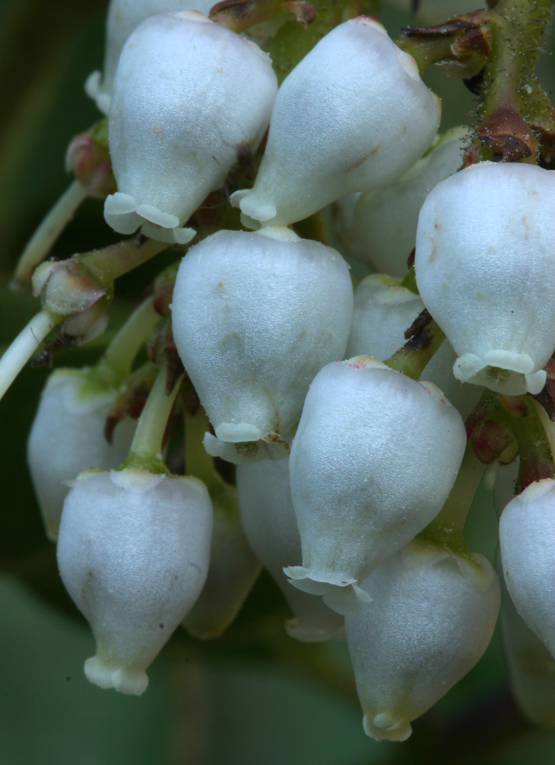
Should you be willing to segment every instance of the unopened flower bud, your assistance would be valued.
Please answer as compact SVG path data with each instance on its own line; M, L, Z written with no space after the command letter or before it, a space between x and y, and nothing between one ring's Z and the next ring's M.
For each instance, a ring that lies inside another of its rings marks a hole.
M497 576L488 561L478 553L466 558L430 544L415 541L388 560L364 582L363 587L372 599L357 614L346 617L346 632L360 700L364 715L364 731L373 739L403 741L413 732L410 723L433 705L476 664L489 644L497 618L500 596Z
M483 162L469 167L437 185L426 199L419 217L415 264L417 280L422 300L446 335L458 355L453 372L458 379L484 385L495 391L517 396L527 392L538 394L545 384L546 374L543 368L555 349L555 295L549 275L555 267L555 220L552 213L555 202L555 173L528 164Z
M106 38L103 71L93 71L85 83L85 89L88 96L94 100L100 111L107 115L109 111L114 77L117 65L122 49L130 34L148 17L164 13L194 10L207 14L213 4L211 0L111 0L108 10L106 25Z
M403 287L390 277L383 275L372 275L365 278L355 290L353 318L346 356L369 355L381 360L387 359L406 342L405 332L424 309L422 301L418 295ZM423 371L421 378L438 386L463 417L467 416L479 400L483 388L467 384L463 384L453 376L453 365L456 359L456 355L451 345L445 340Z
M249 543L262 563L276 581L293 611L294 617L286 622L286 630L290 636L304 642L317 642L329 639L333 636L344 637L344 619L326 606L322 601L291 586L283 571L284 566L301 562L301 544L289 484L289 459L275 461L267 459L253 464L240 465L237 470L237 485L239 494L241 518Z
M43 392L27 443L27 458L35 491L49 538L56 540L64 500L69 490L67 482L73 480L81 472L92 468L105 470L118 467L128 454L135 428L135 422L126 418L115 431L113 443L109 444L103 435L106 418L118 392L115 388L92 381L88 370L59 369L50 376Z
M346 263L336 251L312 240L302 240L286 228L268 228L255 233L222 231L206 239L191 249L181 263L174 288L172 312L173 333L180 356L219 439L225 442L241 442L289 440L300 416L305 396L312 379L325 364L344 357L352 314L352 286Z
M369 17L362 16L341 24L326 35L295 68L281 85L272 114L268 142L253 190L235 192L231 200L243 211L246 223L269 225L286 225L305 218L335 200L352 192L378 188L398 178L418 159L433 141L438 127L440 111L438 100L422 82L414 59L399 49L388 36L383 26Z
M186 243L195 235L194 229L181 228L211 191L223 186L227 173L245 151L255 151L266 130L277 89L277 80L268 56L254 44L194 11L152 17L143 22L130 36L122 51L115 77L109 124L110 153L119 191L105 200L105 219L117 232L131 234L140 226L145 235L161 241Z
M200 594L208 571L212 525L212 506L204 485L195 479L152 474L136 468L120 471L86 473L79 476L66 499L58 539L58 563L62 580L76 605L90 623L97 645L96 655L85 662L85 674L89 680L103 688L114 688L122 692L141 695L149 684L146 670Z
M555 546L555 479L545 479L533 483L506 505L500 520L499 534L503 571L507 588L519 614L530 628L547 647L551 655L555 657L555 608L553 602L553 594L555 587L555 557L553 553Z
M402 278L407 273L407 261L415 246L418 217L421 207L429 193L439 182L452 175L461 168L465 142L468 137L468 127L457 127L444 134L429 152L395 182L377 191L365 192L358 198L350 215L342 215L341 211L346 202L342 205L338 202L339 209L336 213L336 223L339 240L347 253L366 263L374 270Z
M324 597L324 602L340 613L354 612L367 597L359 585L372 571L426 527L440 511L454 484L464 453L466 442L464 425L460 416L434 384L415 381L370 357L360 356L348 361L330 364L317 375L307 395L300 423L291 451L291 490L302 542L303 567L289 567L285 572L299 589Z

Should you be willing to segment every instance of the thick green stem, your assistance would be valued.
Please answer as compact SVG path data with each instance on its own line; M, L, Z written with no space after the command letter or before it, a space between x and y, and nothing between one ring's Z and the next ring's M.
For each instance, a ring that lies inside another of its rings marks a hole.
M483 108L489 114L500 108L512 105L520 107L521 95L526 96L529 88L535 80L535 71L541 49L545 30L554 0L502 0L495 8L489 23L492 34L492 49L484 75L483 98Z
M168 470L162 459L162 444L167 425L183 376L179 378L169 395L166 391L167 379L167 371L164 366L159 372L139 420L128 458L119 468L138 468L154 473L169 474Z
M105 366L114 377L114 385L119 385L129 374L136 355L160 318L153 307L153 299L149 298L137 308L113 338L99 364L100 372Z
M546 27L554 0L501 0L490 14L488 23L491 40L491 48L484 71L478 111L480 123L474 129L475 141L466 153L465 160L466 165L484 160L521 161L536 163L545 149L541 135L541 129L550 131L553 126L553 110L547 98L539 98L538 94L542 92L536 76L536 69ZM531 125L540 137L540 145L536 136Z

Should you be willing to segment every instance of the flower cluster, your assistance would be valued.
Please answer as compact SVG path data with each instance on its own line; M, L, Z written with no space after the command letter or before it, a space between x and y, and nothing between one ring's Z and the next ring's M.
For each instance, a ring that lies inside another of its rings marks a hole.
M519 462L517 492L500 517L500 538L508 646L527 640L547 667L555 654L555 610L544 594L555 589L555 471L552 454L555 403L547 381L555 348L555 177L539 147L531 161L509 161L490 110L487 141L477 128L461 127L439 136L440 102L419 77L422 62L391 40L381 23L364 14L335 25L294 67L280 85L269 56L250 38L218 22L218 10L198 3L112 0L104 72L91 75L86 90L108 116L108 144L113 187L105 186L104 219L118 234L140 234L122 245L39 266L32 282L44 308L0 360L2 391L55 326L82 343L103 330L116 278L171 245L185 255L166 271L91 369L54 371L47 383L29 439L29 466L65 586L93 630L98 652L84 664L88 679L103 687L140 695L149 684L145 671L179 624L199 638L217 637L233 622L263 565L277 581L294 615L285 625L290 637L307 642L347 638L367 734L377 739L405 740L417 719L475 665L490 641L500 606L499 578L489 561L469 548L461 533L485 464ZM466 78L472 51L462 46L465 24L452 27L449 53ZM291 226L307 219L321 223L326 207L327 235L303 239ZM377 270L354 288L347 261L352 257ZM530 704L534 720L552 723L553 703ZM149 360L137 368L134 358L145 345ZM252 167L258 168L251 188L242 188ZM43 245L23 261L37 265ZM517 687L525 686L516 658ZM487 36L482 16L474 26Z

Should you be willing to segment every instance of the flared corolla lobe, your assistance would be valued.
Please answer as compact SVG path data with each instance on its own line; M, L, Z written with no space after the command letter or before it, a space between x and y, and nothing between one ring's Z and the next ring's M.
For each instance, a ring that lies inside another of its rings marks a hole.
M284 566L301 563L301 544L289 484L289 459L276 461L266 460L251 464L240 465L237 470L237 484L239 496L241 517L245 533L253 550L281 589L295 616L286 622L286 630L290 636L304 642L320 642L335 636L344 638L344 620L341 616L327 607L321 600L298 590L289 584L283 570Z
M261 570L261 564L248 543L241 525L235 491L230 486L222 497L218 491L210 492L214 511L214 519L208 575L202 592L191 610L184 619L183 625L191 635L201 639L210 639L218 637L231 625L249 594Z
M113 81L117 65L122 49L130 34L148 17L164 13L194 10L199 11L207 15L213 4L212 0L111 0L108 10L106 25L106 38L103 71L94 71L88 78L85 84L85 89L87 93L95 102L100 111L107 115L109 113Z
M173 295L172 316L174 338L179 354L220 441L234 443L289 440L300 415L307 390L316 373L327 363L344 357L352 314L352 285L346 263L336 251L312 240L302 240L288 229L268 228L260 232L222 231L192 248L180 264Z
M394 279L385 275L371 275L362 280L355 291L353 318L346 356L370 355L381 360L387 359L407 341L404 334L424 308L422 301L418 295L403 287ZM481 387L462 383L453 375L453 365L456 359L456 353L446 339L439 350L435 353L422 374L422 380L431 382L438 386L449 400L465 418L478 402L482 391Z
M501 516L499 529L501 553L504 577L508 591L520 615L529 627L546 646L551 655L555 657L555 610L554 603L555 581L555 557L553 553L555 546L555 479L545 479L533 483L507 504Z
M360 587L363 580L384 561L418 534L440 511L453 485L461 463L466 443L465 429L461 417L434 384L418 382L390 369L375 358L360 356L344 362L330 364L319 373L310 387L290 456L292 496L302 542L302 567L288 567L285 572L296 587L312 594L323 596L325 603L340 613L354 613L368 597Z
M34 488L41 511L47 534L52 541L56 539L64 501L69 489L66 482L75 479L83 470L94 469L105 470L118 467L127 456L135 429L135 421L124 419L115 430L113 443L109 444L104 435L104 429L106 418L117 393L117 389L107 386L91 386L88 370L61 369L51 374L43 391L40 402L29 436L27 447L27 457Z
M402 278L408 271L407 261L415 246L418 217L421 207L429 193L438 183L457 172L462 166L462 157L468 136L468 127L456 127L441 136L433 148L398 180L382 189L363 193L356 199L339 200L334 211L335 227L341 247L348 254L366 263L375 271Z
M210 192L222 186L226 176L240 155L256 149L267 128L277 88L277 80L268 56L255 45L220 25L210 22L202 13L191 11L148 18L132 33L123 49L115 76L109 123L110 154L119 192L108 197L105 204L105 219L118 233L129 234L139 229L147 236L163 241L185 243L194 236L194 230L181 228Z
M409 169L430 145L436 135L440 113L439 102L421 80L414 59L394 45L381 24L368 17L361 16L340 25L327 34L294 69L281 85L273 111L265 153L253 189L234 193L231 201L242 209L245 224L286 225L305 218L335 200L352 192L378 188L396 179Z
M79 477L66 499L59 533L57 555L61 577L70 595L91 626L96 642L96 655L85 662L85 674L89 680L103 688L113 688L124 693L141 695L149 684L145 670L154 659L200 594L208 572L212 523L212 507L205 486L196 479L155 475L134 468L121 471L86 473Z
M433 705L476 664L489 644L498 615L500 596L498 579L489 562L479 554L463 558L432 545L421 546L416 540L384 563L362 585L372 599L357 614L345 617L346 631L359 697L364 715L363 724L366 734L377 740L404 741L413 732L410 723Z
M458 379L484 385L495 391L517 396L527 392L537 394L544 386L546 374L543 368L555 349L555 295L551 275L555 267L555 219L552 213L555 202L555 173L528 164L483 162L469 167L437 185L424 203L419 218L415 263L417 280L423 302L446 334L458 356L453 372Z

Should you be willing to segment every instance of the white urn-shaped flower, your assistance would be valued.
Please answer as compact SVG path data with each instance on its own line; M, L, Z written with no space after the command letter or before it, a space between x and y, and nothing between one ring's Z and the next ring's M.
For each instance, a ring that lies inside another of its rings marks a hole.
M197 638L208 639L219 637L233 622L250 592L261 570L261 564L248 543L240 521L236 488L222 484L218 487L210 487L210 495L214 512L214 519L208 575L203 588L196 602L183 621L183 625L188 632Z
M417 281L423 302L443 330L458 355L454 368L454 375L461 380L485 385L495 391L517 396L527 392L537 394L544 386L546 374L543 368L555 349L555 293L550 275L555 267L555 221L552 212L555 201L555 173L528 164L483 162L469 167L437 185L426 199L419 216L415 264Z
M362 585L372 599L356 614L345 617L346 631L359 697L364 714L363 724L365 732L373 739L403 741L413 732L410 723L433 705L476 664L489 644L498 615L500 596L498 579L489 562L481 555L460 556L431 544L416 540L384 563Z
M121 53L114 81L109 123L110 154L119 192L108 197L105 204L105 219L118 233L131 234L140 226L143 234L162 241L185 243L195 235L194 229L181 228L210 192L223 186L227 174L244 152L255 151L267 128L277 88L277 80L269 58L258 46L195 11L149 17L129 37Z
M302 566L290 566L285 572L296 587L312 594L322 595L325 603L340 613L355 612L368 597L359 585L373 570L425 528L441 510L455 481L465 449L466 437L462 418L434 384L418 382L392 370L374 358L360 356L347 361L330 364L319 373L310 387L297 433L291 451L290 463L292 496L302 541Z
M295 68L281 85L273 111L265 153L253 189L236 192L231 201L242 209L245 223L252 225L287 225L305 218L335 200L352 192L378 188L401 176L427 149L436 135L440 113L439 101L422 82L414 59L395 45L380 23L364 15L341 24L326 35Z
M502 602L500 616L501 633L509 671L511 690L518 706L525 717L535 724L550 728L555 727L555 660L544 644L527 625L518 612L506 588L502 574L501 562L499 566L501 584Z
M118 467L127 456L135 429L135 422L127 418L122 421L115 430L113 444L108 443L104 435L106 418L117 393L117 389L109 385L103 385L91 376L90 370L59 369L51 374L42 393L39 405L29 436L27 447L27 458L33 484L49 539L56 540L64 500L69 491L68 481L75 479L80 472L90 469L106 470Z
M85 674L89 680L103 688L112 688L125 693L141 695L149 684L146 670L194 603L202 590L208 571L212 525L212 507L205 486L196 479L153 474L143 470L130 468L121 471L84 473L79 476L66 499L59 532L57 555L61 577L70 595L91 626L97 645L96 655L85 662Z
M499 530L502 565L506 586L518 612L528 626L546 646L551 655L555 657L555 608L553 594L555 590L555 557L553 553L555 546L555 479L544 479L530 485L507 504L501 516Z
M369 276L362 280L355 291L353 317L346 356L370 355L381 360L386 360L407 342L404 333L425 308L420 297L389 276L378 274ZM424 369L422 379L437 385L465 418L477 403L482 392L482 387L463 383L456 379L453 373L453 365L456 360L456 353L446 339Z
M215 430L216 437L224 442L241 442L289 440L300 416L305 396L312 379L325 364L344 357L352 314L352 287L347 265L337 251L311 240L302 240L286 228L268 228L259 232L221 231L191 249L180 265L173 294L172 317L174 338L181 359Z
M286 622L286 630L290 636L304 642L319 642L334 637L344 637L344 621L341 616L327 607L322 601L291 586L284 573L284 566L301 562L301 543L291 496L289 481L289 460L266 460L237 467L237 482L242 523L249 542L255 553L281 589L295 616Z
M93 71L85 83L85 89L87 93L95 102L100 111L107 115L109 113L113 81L118 61L124 45L132 31L148 17L163 13L196 10L207 14L213 4L211 0L111 0L108 9L106 24L106 38L103 71Z
M351 201L337 202L338 208L335 212L336 228L340 243L347 253L366 263L375 271L402 278L408 271L407 262L415 246L418 218L421 207L431 190L440 182L453 174L462 167L462 159L465 143L468 138L468 127L461 126L452 129L441 136L432 148L399 179L379 190L365 192L358 197L352 210L348 209Z

